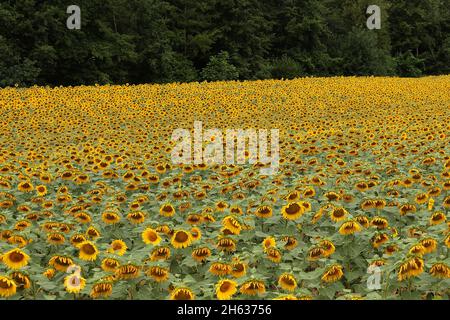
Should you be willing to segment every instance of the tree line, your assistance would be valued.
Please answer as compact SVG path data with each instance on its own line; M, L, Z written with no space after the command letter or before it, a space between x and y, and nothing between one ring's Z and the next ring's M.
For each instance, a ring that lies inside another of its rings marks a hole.
M59 85L187 82L192 81L246 79L290 78L306 76L376 75L412 77L450 73L450 0L69 0L3 0L0 4L0 86ZM81 30L71 30L66 27L67 7L76 3L81 9ZM374 3L381 8L381 30L368 30L366 8Z

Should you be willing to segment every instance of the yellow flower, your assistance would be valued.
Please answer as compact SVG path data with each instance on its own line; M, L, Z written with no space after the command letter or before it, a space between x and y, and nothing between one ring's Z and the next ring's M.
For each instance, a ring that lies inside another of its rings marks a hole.
M171 239L171 242L174 248L180 249L181 248L185 248L191 245L192 239L192 237L190 233L184 230L177 230L179 231L175 231Z
M120 256L124 255L128 248L126 244L123 240L117 239L119 240L114 240L112 241L109 249L108 252L113 253L114 253Z
M141 235L144 242L144 243L148 244L157 245L160 243L161 239L162 238L158 235L157 231L151 228L146 228L142 233L142 235Z
M27 265L30 258L26 253L17 248L9 251L2 255L0 260L9 268L14 270L19 269Z
M288 291L294 291L297 286L297 284L296 280L293 275L292 275L288 273L283 273L278 279L278 284L284 289Z
M12 296L16 294L16 291L17 287L15 281L5 276L1 276L0 274L0 297L6 298Z
M216 285L216 295L219 300L229 300L237 291L237 284L235 281L226 279L221 279Z
M77 274L72 274L74 275L69 275L64 278L64 282L65 290L70 293L78 293L84 288L86 284L86 280L79 275Z
M79 257L81 260L90 261L95 261L97 257L98 253L98 250L93 242L89 241L83 241L85 242L80 243L78 247L79 251Z

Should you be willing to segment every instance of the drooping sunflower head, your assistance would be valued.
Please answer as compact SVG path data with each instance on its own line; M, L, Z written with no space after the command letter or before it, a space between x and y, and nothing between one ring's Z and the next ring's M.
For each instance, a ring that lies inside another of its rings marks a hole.
M160 214L165 217L172 217L175 213L175 208L169 203L162 205L159 211Z
M450 278L450 267L448 266L444 263L434 263L430 270L430 274L434 277L443 279L447 279Z
M209 272L215 275L222 276L230 274L232 270L232 266L229 264L221 262L215 262L210 265Z
M434 213L433 213L429 221L430 225L437 225L445 222L446 220L446 216L442 211L438 211Z
M201 247L193 250L191 256L192 254L193 259L197 261L198 262L204 262L210 255L211 257L211 250L207 247Z
M110 211L106 211L102 213L102 221L106 224L110 225L118 223L120 220L121 219L119 214L115 212Z
M151 261L166 260L170 258L171 254L170 248L165 246L161 247L158 247L154 248L152 252L150 257Z
M73 261L70 257L66 256L56 255L49 260L49 265L53 267L57 270L62 272L66 272L67 268L75 263Z
M372 226L374 226L379 229L384 229L388 227L388 222L386 218L380 217L377 216L377 217L372 218L371 223Z
M1 276L0 274L0 297L6 298L14 295L15 293L16 295L17 286L14 280L5 276Z
M264 251L268 251L266 250L270 248L276 246L276 241L274 237L268 236L270 237L266 237L263 241L262 244Z
M233 216L226 216L222 221L223 226L227 228L229 230L234 234L236 235L240 234L240 233L242 229L241 223Z
M337 222L341 221L341 220L345 219L348 214L348 211L342 207L334 207L330 213L330 217L332 221Z
M326 272L322 275L322 281L329 283L335 282L341 279L343 275L342 266L335 264L328 268Z
M31 284L31 283L30 279L28 275L24 273L16 271L10 274L11 279L16 283L18 289L26 289L30 288Z
M431 253L435 251L437 247L437 242L435 239L431 238L427 238L420 241L421 244L425 249L424 253L426 254Z
M285 290L293 292L297 286L297 282L295 278L292 274L287 273L283 273L278 279L278 285L284 289Z
M253 279L245 282L241 285L240 289L239 289L242 294L244 294L252 296L262 294L264 294L266 290L264 282L259 280Z
M298 243L298 240L293 236L286 236L281 239L285 242L284 248L288 250L292 250L297 247Z
M255 212L255 214L257 217L264 218L268 218L272 216L272 212L273 212L271 207L264 205L259 207L258 207Z
M154 279L154 280L158 282L162 282L166 281L169 277L170 274L169 269L157 266L152 266L146 273L146 274Z
M140 211L130 211L132 212L128 213L127 218L132 224L139 224L144 222L146 217L144 212Z
M351 220L347 220L349 221L344 222L339 229L339 233L343 235L350 235L360 231L361 229L361 227L358 222Z
M195 298L195 296L191 289L184 287L179 287L181 288L176 288L171 292L170 299L173 300L194 300Z
M112 283L106 282L101 282L94 284L90 293L90 296L95 299L100 298L105 298L109 297L112 293L113 287Z
M266 250L266 255L268 259L275 263L280 263L282 258L282 254L281 253L278 249L271 247Z
M127 264L118 267L115 272L115 277L116 275L117 279L124 280L134 279L138 277L140 273L140 267L133 264Z
M102 260L101 267L105 272L115 272L116 270L120 265L119 261L113 258L106 258Z
M322 254L324 257L328 257L329 256L335 252L335 247L333 243L329 240L322 240L319 245L324 250Z

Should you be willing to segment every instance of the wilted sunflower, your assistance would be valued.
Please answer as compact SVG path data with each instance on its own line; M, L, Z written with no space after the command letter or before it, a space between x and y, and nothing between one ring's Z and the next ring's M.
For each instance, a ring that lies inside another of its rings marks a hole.
M171 248L163 246L165 247L158 247L154 248L152 252L150 257L151 261L166 260L170 259L171 253L170 249Z
M89 238L94 240L100 236L100 233L95 227L91 226L87 229L86 234Z
M341 279L343 275L342 266L335 264L337 265L333 265L327 269L327 270L322 276L322 281L329 283L335 282Z
M222 276L226 275L231 274L232 270L232 266L226 263L218 262L214 262L210 265L209 272L211 273L218 276Z
M120 265L119 261L115 259L111 258L106 258L102 260L101 264L101 268L106 272L115 272L116 270Z
M445 222L446 220L446 216L442 211L438 211L434 213L433 213L429 221L430 225L437 225Z
M14 280L9 278L5 276L1 276L0 274L0 297L6 298L12 296L16 294L17 286Z
M321 254L325 257L327 257L329 256L335 252L335 247L334 245L331 241L327 240L322 240L319 245L323 248L323 253Z
M191 227L190 233L193 241L197 241L201 239L201 234L202 236L201 230L197 227L193 227L192 229Z
M308 253L308 260L312 260L311 261L317 260L323 257L325 253L325 249L321 247L314 247L310 249Z
M120 256L124 255L126 251L128 248L126 244L123 240L118 239L112 241L108 250L109 253L114 253Z
M60 245L64 243L65 241L65 236L60 233L51 233L47 235L47 242L54 245Z
M246 273L247 268L245 263L237 259L237 260L232 263L231 268L232 266L232 270L231 272L234 277L237 278L244 276Z
M146 273L147 275L152 277L155 281L159 282L163 282L167 280L169 277L169 273L170 275L169 269L160 267L158 266L152 266Z
M273 212L271 207L264 205L265 206L261 206L256 209L255 214L257 217L264 218L268 218L272 216L272 212Z
M229 300L237 291L237 284L235 281L226 279L221 279L216 285L216 295L219 300Z
M222 251L229 252L234 252L236 249L236 242L232 238L226 237L222 237L218 240L217 244L217 248Z
M424 246L421 243L413 245L409 250L409 253L417 256L421 256L425 254L426 250Z
M53 267L57 270L62 272L66 272L67 268L75 263L73 261L70 257L66 256L56 255L49 260L49 265Z
M85 242L80 243L77 248L79 249L79 257L81 260L90 261L95 261L97 257L98 253L98 251L94 243L90 241L83 241Z
M175 213L175 209L171 204L167 203L167 204L162 205L159 211L160 214L165 217L172 217Z
M192 238L191 234L187 231L183 230L178 230L176 231L175 231L171 239L171 243L173 247L178 249L183 248L190 246L192 242Z
M420 241L421 244L425 249L424 253L426 254L431 253L435 251L437 247L437 242L435 239L431 238L427 238Z
M34 190L34 188L31 182L27 181L23 181L18 184L18 190L22 192L30 192Z
M413 277L417 276L423 272L424 268L424 263L422 259L418 257L414 257L403 263L400 267L398 273L398 281L402 281L411 277Z
M113 286L111 283L107 282L102 282L94 284L90 293L90 296L95 299L98 298L104 298L108 297L112 294Z
M439 278L446 279L450 278L450 267L449 267L444 263L434 263L430 270L430 274L434 277Z
M358 223L358 222L351 220L347 220L349 221L344 222L339 229L339 233L343 235L350 235L360 231L361 230L361 226Z
M275 263L277 263L281 262L282 256L281 252L278 249L271 247L266 250L266 255L268 259Z
M133 211L129 213L128 212L127 219L133 224L139 224L144 222L145 220L145 213L141 211Z
M385 233L379 233L381 234L377 234L373 237L372 242L373 247L376 248L380 247L381 245L385 243L389 240L389 236Z
M191 289L183 287L179 288L176 288L171 292L170 297L171 300L194 300L195 296Z
M222 220L222 224L234 234L237 235L241 233L242 227L240 223L235 217L231 216L227 216Z
M14 270L19 269L27 265L30 258L26 253L22 251L18 248L16 248L7 252L0 257L0 259L9 269L13 269Z
M379 229L383 229L387 228L389 224L388 223L387 219L380 217L373 217L371 221L371 225L377 227Z
M161 239L162 238L158 235L157 231L151 228L147 228L142 232L141 236L144 243L148 244L157 245L160 243Z
M121 218L120 219L120 215L114 212L108 211L104 212L103 211L102 217L102 221L107 224L115 224L119 222Z
M71 237L70 241L73 246L76 247L81 243L87 240L83 234L76 234Z
M289 220L294 220L298 218L304 214L305 213L305 209L300 202L294 202L286 205L282 207L281 212L284 219Z
M249 295L252 296L257 295L264 294L266 290L264 282L259 280L253 279L254 280L249 280L245 282L241 285L239 291L243 294Z
M285 242L284 248L288 250L292 250L297 247L298 243L298 241L295 237L291 236L286 236L281 239Z
M284 289L288 291L294 291L297 286L297 282L295 278L292 274L287 273L283 273L278 279L278 285L282 287Z
M118 267L115 272L115 277L116 275L117 279L124 280L134 279L138 277L140 273L140 268L137 266L133 264L127 264Z
M31 283L30 279L28 275L17 271L10 274L11 279L13 279L19 289L26 289L30 288L31 284Z
M207 258L211 256L211 251L209 248L205 247L201 247L193 250L191 256L192 254L193 259L197 261L198 262L204 262Z

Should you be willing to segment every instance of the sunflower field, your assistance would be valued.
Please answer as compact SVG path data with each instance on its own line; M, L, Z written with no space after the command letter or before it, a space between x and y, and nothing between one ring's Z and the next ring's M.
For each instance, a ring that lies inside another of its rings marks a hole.
M450 267L450 147L450 75L415 79L338 77L256 81L149 85L8 88L0 90L0 299L450 299ZM276 175L260 175L259 164L229 165L175 165L171 162L172 132L178 128L193 128L194 121L201 121L209 128L280 129L280 167Z

